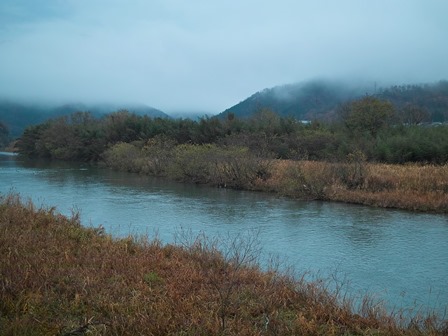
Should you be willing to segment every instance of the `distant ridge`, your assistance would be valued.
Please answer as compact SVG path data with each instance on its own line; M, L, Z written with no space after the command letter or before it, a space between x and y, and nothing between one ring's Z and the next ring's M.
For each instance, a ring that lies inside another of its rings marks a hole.
M23 131L27 126L41 123L48 119L70 114L81 111L85 112L89 112L96 117L100 117L106 114L122 110L126 110L137 115L146 115L153 118L170 118L170 116L155 108L140 104L95 104L89 105L81 103L74 103L55 106L47 106L40 104L32 104L22 103L6 100L0 100L0 121L8 127L11 137L15 138L21 135Z
M415 105L428 111L431 121L448 122L448 81L441 81L430 84L395 85L385 88L377 88L375 83L365 84L352 84L343 82L320 80L315 80L308 82L284 85L265 89L254 94L237 104L227 109L217 116L224 118L230 113L239 118L246 118L263 109L268 109L282 116L290 116L300 120L331 119L338 107L344 103L361 97L367 94L391 101L398 110L407 104Z
M302 83L290 84L268 88L258 92L241 102L227 109L219 115L225 117L229 112L240 118L249 117L261 109L269 109L277 113L282 116L291 116L300 119L305 119L309 120L319 118L335 109L338 105L348 100L354 99L367 93L371 93L362 86L349 85L345 83L333 81L316 80Z
M103 115L122 110L126 110L132 113L139 115L146 115L155 118L159 117L162 118L170 118L170 116L160 110L146 105L140 104L96 104L88 105L81 103L77 103L73 104L67 104L56 107L50 110L50 114L58 116L61 115L70 114L74 112L82 111L86 112L87 111L98 117Z

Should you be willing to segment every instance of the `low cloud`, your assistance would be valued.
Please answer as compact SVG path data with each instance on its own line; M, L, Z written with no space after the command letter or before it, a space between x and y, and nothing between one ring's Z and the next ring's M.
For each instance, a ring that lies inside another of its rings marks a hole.
M30 0L3 0L0 9L0 95L18 98L65 101L120 101L145 103L168 112L172 110L198 110L218 113L262 88L320 77L333 78L368 78L380 82L425 82L448 78L448 24L443 16L448 10L448 3L440 1L378 1L371 3L352 0L299 2L284 0L270 3L255 1L222 1L210 2L199 0L184 2L179 0L159 1L46 0L36 4Z

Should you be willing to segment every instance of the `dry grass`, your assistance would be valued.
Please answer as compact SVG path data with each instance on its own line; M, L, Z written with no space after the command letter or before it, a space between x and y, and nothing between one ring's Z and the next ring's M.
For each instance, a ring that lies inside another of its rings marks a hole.
M234 147L220 147L216 145L179 145L170 150L165 148L163 143L148 145L142 150L132 144L118 143L106 152L104 156L106 164L116 169L154 175L163 175L176 180L185 182L200 183L229 188L268 191L291 197L356 203L381 207L390 207L418 211L430 211L448 213L448 163L443 166L410 164L404 165L378 164L366 162L366 157L362 152L356 151L348 155L345 162L334 163L319 161L308 161L268 160L257 157L246 148Z
M262 272L252 261L249 249L240 243L228 245L230 253L219 253L213 243L201 238L183 246L163 245L156 240L128 238L114 239L97 229L82 228L77 217L67 218L57 214L53 209L37 209L30 203L25 204L16 196L8 196L0 202L0 335L247 335L446 335L448 331L446 324L438 323L435 318L417 319L410 325L399 326L396 320L378 310L366 300L366 306L357 314L353 313L348 302L341 304L334 295L327 292L322 283L297 280L274 271Z
M334 163L307 161L277 161L272 170L272 177L266 182L258 184L258 189L273 191L290 197L318 199L361 204L383 207L388 207L419 211L431 211L443 213L448 213L448 165L441 166L431 165L392 165L361 162L341 163Z

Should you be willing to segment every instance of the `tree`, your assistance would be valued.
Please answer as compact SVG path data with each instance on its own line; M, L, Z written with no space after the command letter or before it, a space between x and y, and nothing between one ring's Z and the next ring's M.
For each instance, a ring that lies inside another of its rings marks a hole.
M374 137L375 137L381 129L386 127L391 122L394 115L394 106L388 101L383 100L370 96L366 96L360 99L355 100L341 108L340 112L345 125L353 134L357 134L367 132Z
M4 123L0 122L0 148L7 146L7 145L9 141L9 130L8 128Z
M41 143L41 138L45 131L48 127L48 124L38 124L40 125L30 126L25 129L22 135L18 140L17 144L18 152L23 155L33 158L38 157L49 157L51 156L46 149Z
M253 131L263 133L269 136L277 135L280 134L280 116L273 111L267 108L262 108L255 113L251 118L250 121Z
M421 123L425 121L429 121L431 116L427 109L414 104L408 103L400 110L400 115L402 122L411 125L416 125Z

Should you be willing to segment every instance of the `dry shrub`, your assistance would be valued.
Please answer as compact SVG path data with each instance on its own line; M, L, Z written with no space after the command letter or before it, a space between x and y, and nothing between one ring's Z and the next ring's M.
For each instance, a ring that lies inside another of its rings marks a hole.
M439 191L444 193L448 193L448 165L439 166L433 165L419 165L415 164L399 165L375 164L371 164L369 167L369 175L374 176L380 181L389 181L389 183L394 185L396 189L420 192L430 192Z
M279 160L274 163L272 169L272 177L267 181L266 186L268 190L277 192L282 195L296 198L315 199L327 199L327 187L331 186L333 179L333 174L331 166L323 162L311 161L299 161Z
M103 157L107 165L117 169L154 175L166 175L173 179L186 182L200 183L229 188L275 192L281 195L295 198L339 201L383 207L391 207L416 211L432 211L448 213L448 163L442 166L409 164L399 165L367 163L363 152L356 151L348 155L346 162L336 163L317 161L300 161L261 159L243 147L221 147L214 145L197 145L187 144L175 146L160 139L150 139L142 150L132 144L118 143L104 153Z
M318 199L370 205L380 207L388 207L404 209L415 211L433 211L443 213L448 213L448 165L441 166L431 165L391 165L360 162L334 163L311 161L294 161L280 160L275 162L272 169L272 175L260 189L278 193L282 195L297 198Z
M328 291L325 282L299 279L283 274L274 269L263 273L254 262L258 251L254 240L234 239L219 241L199 237L184 245L163 245L157 240L129 238L113 239L100 229L81 227L78 217L67 218L57 214L54 209L36 209L31 203L23 204L17 196L8 196L0 204L0 323L2 335L239 335L441 335L446 334L446 326L433 317L414 319L410 325L401 326L393 319L368 301L358 313L353 312L351 305L338 301L338 295Z

